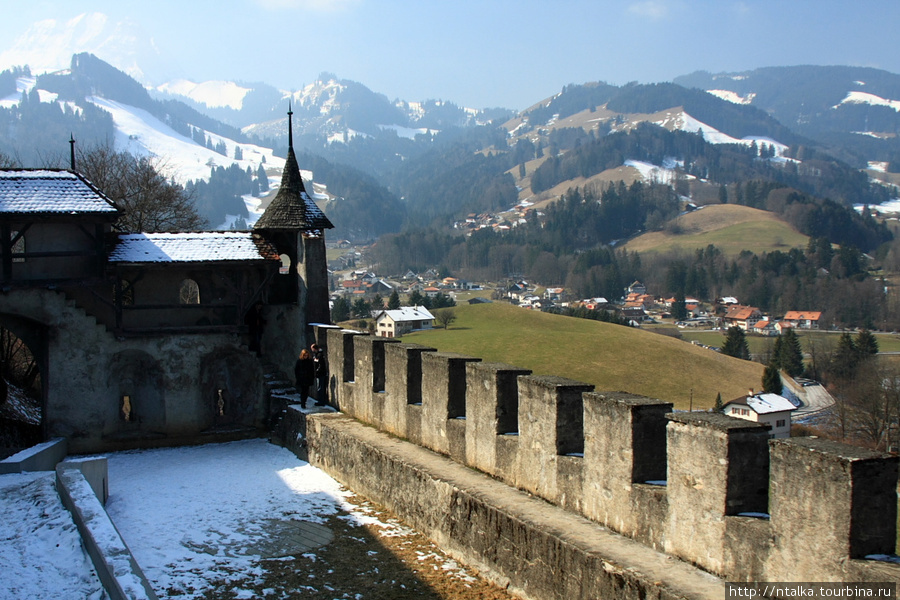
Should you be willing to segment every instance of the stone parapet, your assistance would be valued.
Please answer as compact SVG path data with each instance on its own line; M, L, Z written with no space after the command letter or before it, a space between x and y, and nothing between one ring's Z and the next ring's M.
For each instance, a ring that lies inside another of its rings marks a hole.
M869 555L894 553L896 537L898 458L810 438L771 440L768 426L711 412L672 412L672 403L621 392L594 391L591 385L557 377L532 375L528 370L410 344L380 342L356 332L328 330L328 345L339 410L399 439L406 440L594 522L651 548L733 581L900 581L900 564L865 559ZM340 473L339 460L320 448L319 460ZM315 463L314 434L308 434L310 461Z

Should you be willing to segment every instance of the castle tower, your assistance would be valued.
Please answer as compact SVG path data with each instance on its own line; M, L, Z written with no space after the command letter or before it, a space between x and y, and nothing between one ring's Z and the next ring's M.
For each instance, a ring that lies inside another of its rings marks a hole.
M272 348L276 343L281 355L284 351L295 350L288 356L291 366L301 348L306 347L306 331L310 323L330 323L330 318L327 270L325 251L324 230L334 226L316 205L305 189L293 147L292 128L292 111L288 109L289 146L279 191L255 225L253 229L274 245L282 259L282 269L270 286L264 347Z

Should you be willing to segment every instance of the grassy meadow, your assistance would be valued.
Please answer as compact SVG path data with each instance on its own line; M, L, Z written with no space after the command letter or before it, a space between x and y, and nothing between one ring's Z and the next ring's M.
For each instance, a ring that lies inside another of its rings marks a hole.
M597 390L624 391L674 402L676 408L688 409L693 395L693 409L712 407L718 392L725 401L746 393L748 388L760 389L763 368L760 364L734 359L673 338L627 327L527 310L503 303L463 305L455 307L457 319L448 330L438 329L411 333L403 337L401 341L434 347L441 351L454 352L529 369L536 374L561 376L594 385Z
M808 237L796 231L793 227L770 212L738 205L711 205L699 210L678 217L676 221L679 233L664 231L645 233L629 241L625 246L627 250L641 253L652 252L665 252L675 250L689 251L713 244L726 254L735 255L744 250L749 250L758 254L778 250L785 251L794 247L805 248L808 243Z

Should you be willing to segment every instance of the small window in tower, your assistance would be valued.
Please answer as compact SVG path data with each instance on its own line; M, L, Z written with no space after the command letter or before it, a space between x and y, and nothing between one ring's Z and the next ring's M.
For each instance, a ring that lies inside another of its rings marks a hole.
M24 255L26 250L24 233L22 236L18 231L12 231L10 239L13 241L11 250L13 257L12 262L17 263L22 263L26 261Z
M290 257L286 254L281 254L280 257L282 264L278 272L283 275L290 272L291 265L291 261Z
M199 287L195 280L185 279L181 284L179 296L179 300L181 304L200 304L200 299Z

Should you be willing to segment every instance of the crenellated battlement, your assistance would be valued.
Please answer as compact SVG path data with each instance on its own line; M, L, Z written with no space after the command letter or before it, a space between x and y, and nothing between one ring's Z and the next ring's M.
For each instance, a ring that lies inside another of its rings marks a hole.
M898 458L815 438L770 439L768 426L709 412L674 412L671 403L620 392L596 392L591 385L558 377L534 375L525 369L340 329L319 329L315 336L328 350L334 402L339 410L378 429L431 450L605 526L632 539L732 581L900 581L900 565L863 559L870 554L894 554L896 541Z

